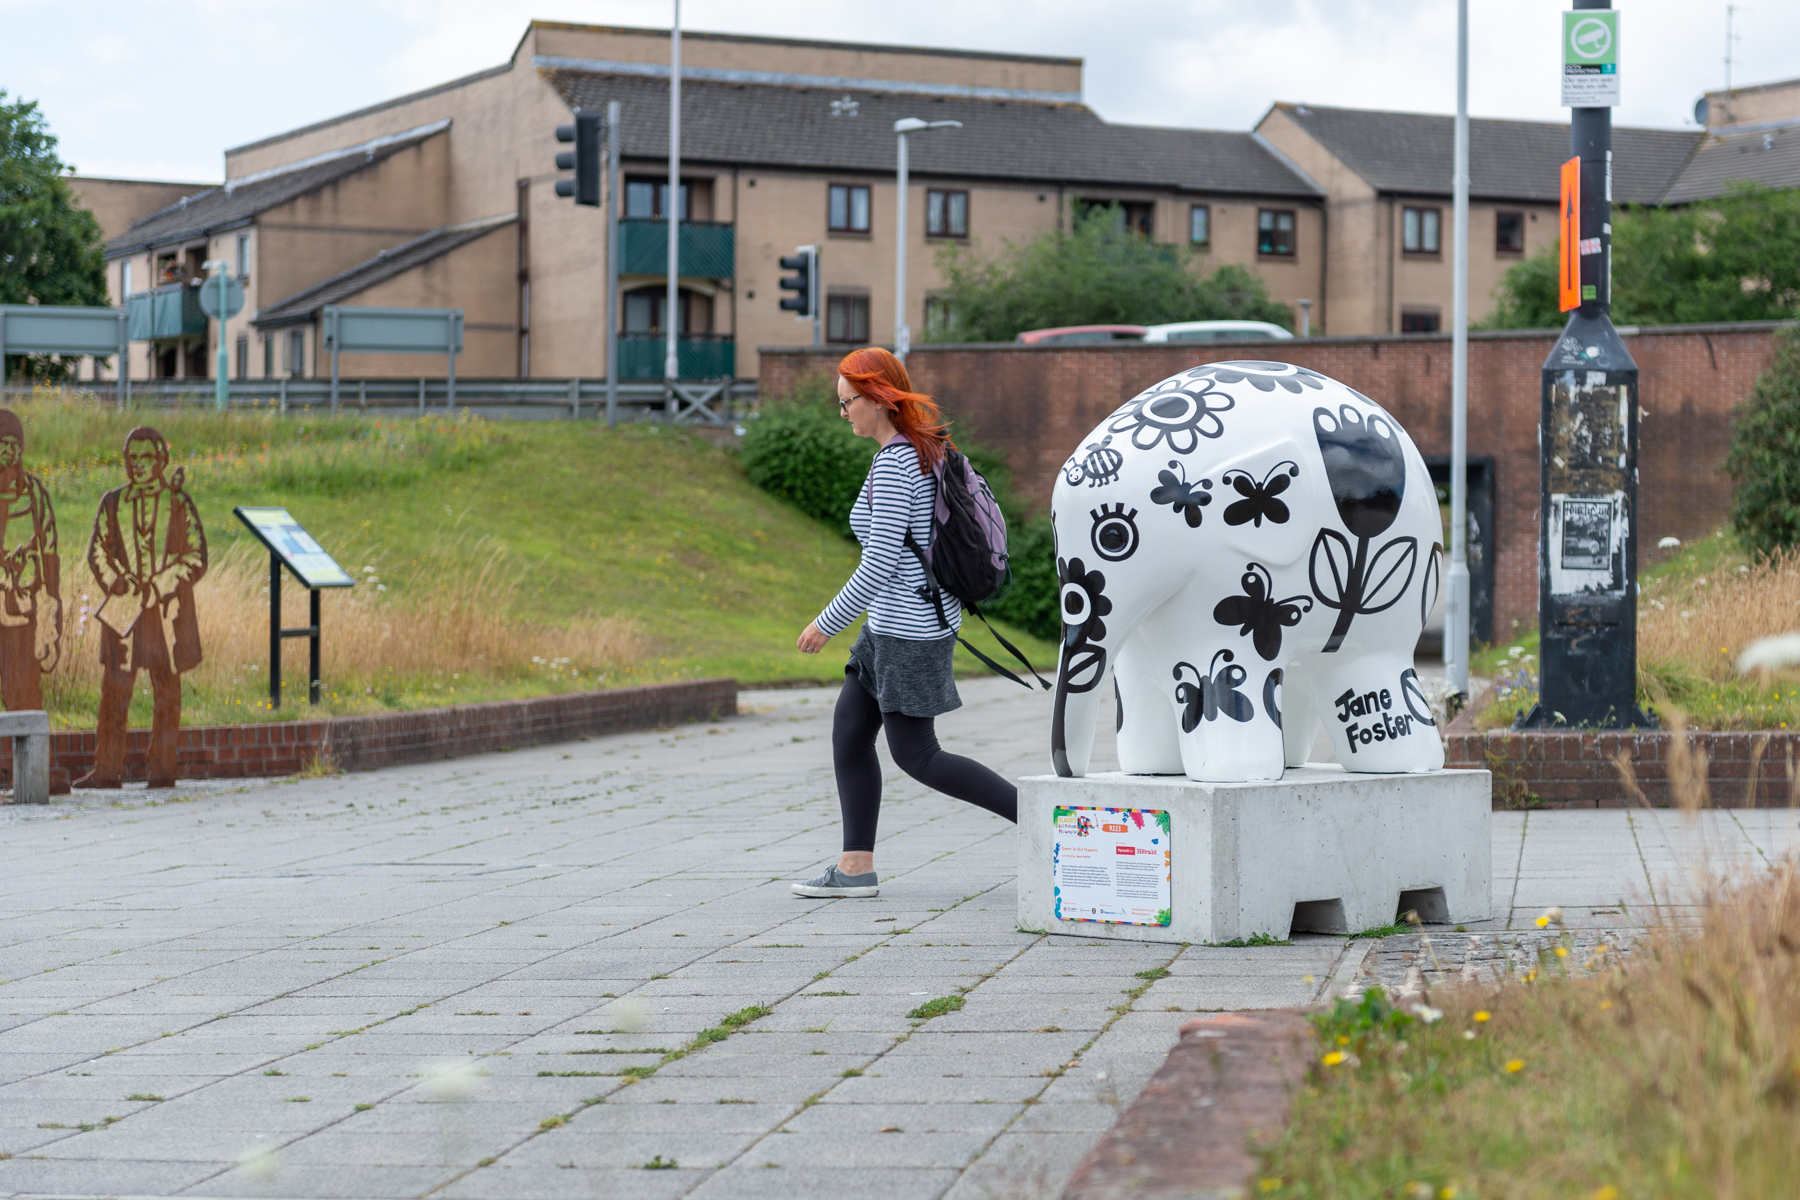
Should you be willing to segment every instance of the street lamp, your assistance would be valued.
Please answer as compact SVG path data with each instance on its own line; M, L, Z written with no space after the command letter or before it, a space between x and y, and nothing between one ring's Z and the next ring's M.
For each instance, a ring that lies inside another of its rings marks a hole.
M232 313L229 304L229 269L232 264L227 260L209 260L202 263L202 270L216 270L219 335L215 387L215 409L223 413L228 407L228 381L229 361L227 341L227 322Z
M893 127L897 137L897 216L895 350L897 357L904 361L910 349L910 328L906 321L906 271L908 226L907 219L908 175L908 133L943 128L961 128L963 123L954 120L928 121L910 117L897 120Z

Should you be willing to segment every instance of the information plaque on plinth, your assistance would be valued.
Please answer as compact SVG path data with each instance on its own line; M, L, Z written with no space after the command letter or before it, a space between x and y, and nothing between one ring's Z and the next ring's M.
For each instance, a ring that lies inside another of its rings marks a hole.
M1307 931L1342 934L1387 925L1409 910L1425 923L1483 921L1491 916L1491 775L1481 770L1444 770L1406 774L1349 773L1335 764L1308 764L1272 782L1204 783L1183 777L1102 773L1084 777L1034 776L1019 780L1019 923L1023 929L1123 940L1217 944Z

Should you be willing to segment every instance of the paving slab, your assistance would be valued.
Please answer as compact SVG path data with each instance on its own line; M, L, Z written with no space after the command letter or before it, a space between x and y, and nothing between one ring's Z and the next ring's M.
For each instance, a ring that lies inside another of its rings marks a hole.
M828 748L834 690L745 692L733 720L347 776L72 795L47 806L0 807L0 946L0 1153L0 1193L510 1199L514 1197L1051 1197L1152 1076L1195 1011L1307 1006L1346 984L1406 971L1418 952L1308 935L1277 947L1159 946L1016 930L1016 831L990 815L930 793L884 762L880 897L868 901L802 901L786 886L835 858L839 823ZM1800 845L1794 814L1764 810L1683 818L1623 811L1494 814L1494 917L1451 954L1495 970L1550 903L1597 939L1644 911L1681 912L1683 871L1707 855L1768 863ZM1045 770L1049 698L999 679L960 682L965 707L938 722L943 744L1013 777ZM907 1016L924 1000L959 996L963 1008L929 1020ZM1094 769L1115 766L1110 719L1098 725ZM755 1005L770 1011L718 1040L722 1020Z

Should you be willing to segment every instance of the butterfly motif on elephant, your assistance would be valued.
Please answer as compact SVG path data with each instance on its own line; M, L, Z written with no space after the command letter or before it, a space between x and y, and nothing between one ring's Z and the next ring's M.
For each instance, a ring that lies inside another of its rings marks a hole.
M1183 707L1181 726L1183 733L1191 732L1204 720L1210 722L1222 717L1242 723L1251 721L1255 714L1254 704L1249 697L1236 689L1248 679L1247 669L1235 663L1231 650L1223 649L1215 653L1210 664L1210 673L1203 673L1191 663L1178 662L1172 671L1177 684L1174 697ZM1195 676L1192 682L1183 679L1184 670Z
M1313 606L1312 596L1300 595L1278 600L1272 596L1273 585L1270 573L1261 563L1249 562L1241 579L1243 594L1222 599L1215 607L1213 615L1217 624L1240 627L1239 636L1251 636L1254 648L1265 661L1273 661L1279 656L1284 628L1293 628Z
M1284 524L1290 519L1289 507L1279 497L1299 474L1299 467L1291 461L1284 461L1271 468L1260 481L1242 469L1228 470L1221 478L1221 483L1231 487L1242 497L1227 507L1223 516L1227 525L1235 526L1251 523L1260 529L1265 517L1273 524Z
M1193 453L1202 438L1216 439L1222 436L1225 426L1218 415L1235 407L1233 398L1206 381L1194 387L1178 377L1162 382L1131 401L1120 410L1107 427L1110 433L1129 433L1132 445L1140 450L1151 450L1166 442L1170 452L1183 455Z
M1150 502L1159 505L1170 505L1174 513L1182 515L1190 528L1199 528L1202 523L1202 508L1212 502L1211 480L1203 478L1196 484L1188 482L1184 465L1173 459L1168 462L1169 469L1158 471L1159 485L1150 492Z

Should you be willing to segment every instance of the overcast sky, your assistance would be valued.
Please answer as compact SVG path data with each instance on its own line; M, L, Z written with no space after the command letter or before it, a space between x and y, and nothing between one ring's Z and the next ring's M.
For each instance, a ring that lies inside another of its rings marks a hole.
M222 178L222 150L506 61L530 18L667 27L669 0L250 0L0 0L0 90L40 102L68 160L87 174L200 181ZM904 4L819 0L687 0L684 29L1084 57L1086 101L1109 121L1247 130L1272 101L1439 112L1454 110L1454 0L1137 0L1129 4L1082 0L912 0ZM1726 5L1708 0L1622 0L1622 123L1671 127L1690 124L1694 99L1724 82ZM1567 0L1471 0L1471 112L1477 116L1558 120L1558 14ZM1762 0L1738 15L1734 84L1800 77L1800 3Z

